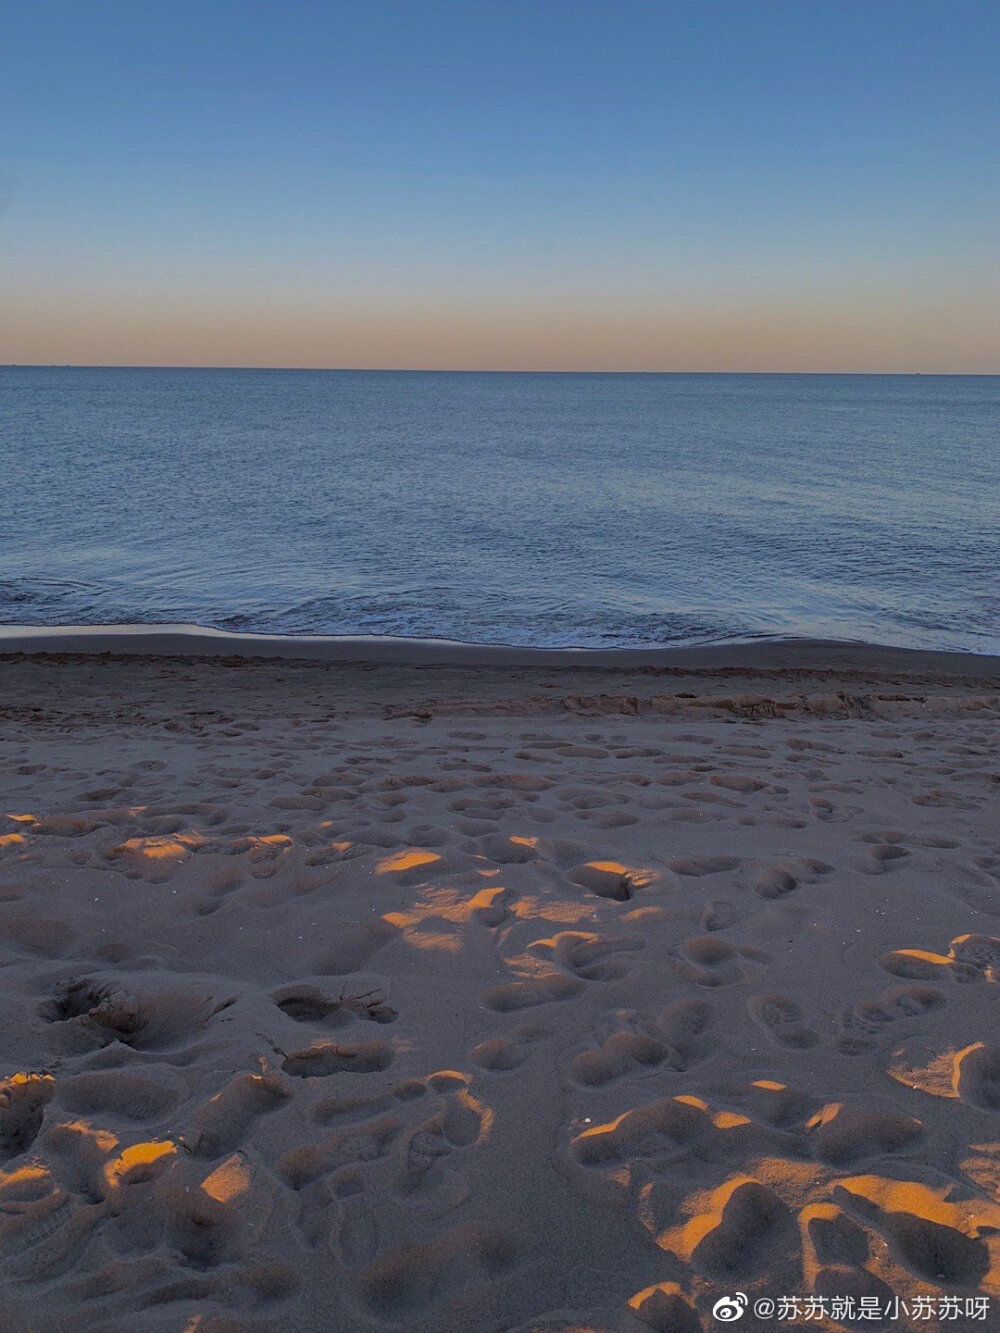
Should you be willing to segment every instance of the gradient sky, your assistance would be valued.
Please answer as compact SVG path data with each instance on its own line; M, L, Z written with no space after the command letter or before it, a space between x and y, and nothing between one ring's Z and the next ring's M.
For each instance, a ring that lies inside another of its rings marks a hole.
M489 0L201 0L0 0L0 362L43 363L683 370L1000 371L1000 4L995 0L733 0Z

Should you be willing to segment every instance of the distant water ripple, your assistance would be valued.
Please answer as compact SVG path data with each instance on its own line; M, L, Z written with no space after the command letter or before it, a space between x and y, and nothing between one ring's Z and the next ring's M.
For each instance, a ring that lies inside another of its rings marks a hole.
M191 622L243 631L431 636L526 645L647 645L779 635L854 639L908 646L1000 652L1000 377L476 374L35 368L0 367L0 623L30 624Z

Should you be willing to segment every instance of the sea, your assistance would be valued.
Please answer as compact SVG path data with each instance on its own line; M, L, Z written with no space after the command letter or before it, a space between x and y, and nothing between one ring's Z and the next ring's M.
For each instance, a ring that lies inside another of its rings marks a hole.
M986 653L1000 653L1000 376L483 373L233 369L0 367L0 625L197 624L232 630L307 635L384 635L537 646L641 646L807 637Z

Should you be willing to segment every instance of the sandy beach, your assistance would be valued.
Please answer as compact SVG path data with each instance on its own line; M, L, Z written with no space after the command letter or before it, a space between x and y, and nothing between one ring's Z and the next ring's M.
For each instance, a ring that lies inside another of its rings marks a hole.
M290 661L287 644L109 636L6 638L0 649L0 732L5 760L0 826L0 1150L0 1325L5 1333L529 1333L690 1333L724 1326L711 1315L719 1299L745 1293L740 1329L777 1329L795 1321L754 1314L756 1301L795 1299L807 1328L1000 1328L1000 767L1000 659L813 643L576 656L423 646L374 652L369 644ZM846 1303L886 1311L852 1323Z

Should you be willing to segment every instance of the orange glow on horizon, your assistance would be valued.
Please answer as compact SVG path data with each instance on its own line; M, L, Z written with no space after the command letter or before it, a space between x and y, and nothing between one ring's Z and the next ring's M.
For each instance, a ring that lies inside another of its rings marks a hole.
M542 299L527 292L519 299L487 291L466 299L433 292L402 305L380 292L320 302L305 292L296 300L270 293L192 292L179 298L158 292L44 290L37 287L28 294L11 293L5 304L6 322L0 332L0 364L498 371L817 373L996 373L1000 360L1000 333L992 301L974 293L938 294L901 290L837 292L745 293L729 298L665 292L655 303L614 291L591 297L569 292Z

